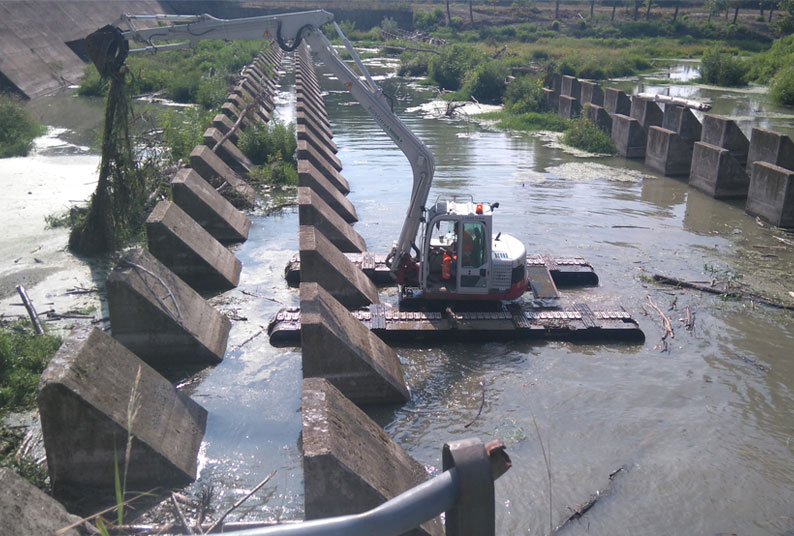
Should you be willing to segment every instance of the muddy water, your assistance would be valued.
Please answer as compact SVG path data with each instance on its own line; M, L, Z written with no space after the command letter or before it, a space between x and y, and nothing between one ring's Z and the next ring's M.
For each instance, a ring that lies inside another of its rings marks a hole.
M436 178L431 195L468 192L481 199L500 202L494 227L522 239L530 252L585 256L596 268L602 283L597 289L564 290L565 300L621 304L637 318L648 339L643 345L492 343L397 348L413 397L407 405L369 412L391 436L433 473L439 465L443 442L471 436L504 439L515 467L497 483L497 534L545 533L563 521L574 507L609 485L609 475L621 467L608 492L568 533L617 534L779 534L794 530L791 506L794 498L794 316L790 313L707 295L646 284L641 269L692 280L733 278L785 301L794 287L794 249L774 237L793 238L759 225L736 204L717 202L689 189L683 181L658 177L632 161L571 156L542 137L498 131L472 121L424 119L420 112L404 112L432 96L398 79L384 76L380 82L395 100L395 110L436 154ZM283 281L283 267L297 247L297 212L288 208L275 215L254 214L250 238L235 251L244 266L240 287L212 301L235 317L226 360L187 389L210 412L197 482L191 489L213 486L217 510L225 509L275 469L274 480L231 517L293 519L301 517L303 488L300 444L300 351L271 348L262 329L282 304L296 305L299 297ZM373 251L385 251L398 234L410 192L410 168L402 155L340 87L321 73L328 89L326 104L360 221L355 227ZM782 119L773 124L762 123L773 114L788 114L767 104L762 94L714 93L711 97L718 114L745 116L749 105L760 125L781 130ZM659 316L649 305L649 296L672 320L676 336L662 352ZM289 60L278 112L290 119L295 97ZM685 306L696 316L691 333L681 323ZM673 85L670 93L693 91L691 85ZM652 82L627 81L648 91ZM6 162L0 162L0 176L6 177ZM550 463L544 463L541 438Z

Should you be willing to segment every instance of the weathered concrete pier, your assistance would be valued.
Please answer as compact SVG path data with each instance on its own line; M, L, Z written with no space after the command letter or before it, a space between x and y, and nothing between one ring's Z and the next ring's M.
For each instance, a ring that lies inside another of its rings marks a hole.
M701 123L689 107L703 108L684 100L640 95L629 96L614 88L601 89L593 82L577 80L569 76L553 76L551 88L544 88L547 109L558 110L563 117L572 117L577 106L583 106L581 114L603 130L610 132L618 154L627 158L643 158L647 168L666 176L686 178L691 187L717 199L747 199L746 212L779 227L794 228L794 201L791 196L791 172L794 168L794 144L786 135L754 127L750 141L731 118L706 114ZM654 100L664 101L664 111Z

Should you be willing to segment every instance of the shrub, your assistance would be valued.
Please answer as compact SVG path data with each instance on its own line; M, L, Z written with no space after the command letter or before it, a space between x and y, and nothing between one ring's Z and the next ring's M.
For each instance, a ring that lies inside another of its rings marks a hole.
M495 104L501 103L506 90L506 79L510 71L507 63L503 61L490 61L481 63L465 77L464 90L467 94L473 96L480 102Z
M592 122L583 118L578 118L573 121L572 125L564 134L562 139L565 144L590 152L600 154L615 154L616 150L614 144L610 135L600 129Z
M261 187L266 185L283 186L294 186L298 184L298 176L295 164L282 160L280 154L276 154L274 158L272 154L266 164L254 166L249 173L249 179L255 187Z
M212 120L213 112L203 110L196 107L188 107L181 110L171 108L162 113L159 117L158 122L161 129L163 142L168 149L173 161L181 160L188 161L190 153L195 146L203 143L203 133Z
M206 110L214 109L218 109L225 101L227 94L227 85L223 77L218 75L214 75L204 79L199 82L196 91L196 103Z
M297 147L296 132L294 123L286 125L282 122L275 121L268 123L258 123L242 132L238 141L238 148L256 165L262 166L267 163L272 163L277 156L283 161L296 166L295 154Z
M551 28L554 32L558 32L560 29L560 23L558 20L554 20L552 23Z
M455 29L458 30L462 28L463 26L463 20L462 18L457 16L453 16L451 19L450 26Z
M32 147L33 139L47 131L44 127L37 123L23 106L20 99L7 95L0 94L0 158L27 155Z
M107 80L103 80L93 63L90 63L85 66L83 76L76 93L81 96L100 96L106 94L108 89L108 84Z
M545 111L545 98L542 88L542 79L527 76L520 76L507 85L504 101L506 110L514 114L521 114L533 112L541 112Z
M415 29L430 32L435 31L444 19L444 13L439 7L433 10L417 11L413 12L413 25Z
M729 52L719 48L713 48L706 51L703 55L700 68L701 77L705 82L725 86L740 86L746 84L749 69L749 65L744 61L731 55Z
M397 22L392 18L388 17L384 17L380 24L380 28L385 32L394 34L399 28Z
M198 87L200 79L200 75L196 72L189 72L187 73L175 73L167 84L167 91L170 99L176 102L183 103L191 103L196 102L196 98L198 91Z
M770 95L774 101L781 104L794 105L794 65L790 65L778 71L772 79L770 86Z
M403 76L422 76L427 75L432 54L428 53L419 53L411 51L405 51L400 56L400 65L398 69L398 75Z
M477 65L485 60L485 55L478 49L471 45L457 43L443 49L440 55L432 58L429 65L429 76L442 88L455 91L461 88L465 74Z

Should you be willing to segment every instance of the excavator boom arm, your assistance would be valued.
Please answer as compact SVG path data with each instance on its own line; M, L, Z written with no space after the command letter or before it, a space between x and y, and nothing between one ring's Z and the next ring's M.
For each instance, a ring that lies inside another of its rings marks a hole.
M101 73L107 72L100 65L110 65L115 70L122 64L126 55L127 41L131 40L149 45L144 50L160 50L193 46L200 40L213 39L229 40L275 39L283 50L292 51L304 40L405 155L412 167L413 183L408 210L400 235L389 255L392 271L397 272L401 264L412 261L410 252L418 231L434 174L434 158L429 149L394 113L380 89L373 81L338 26L335 26L365 76L364 81L341 59L326 36L320 30L321 26L333 21L333 15L323 10L234 19L220 19L207 15L122 16L112 27L107 27L85 38L90 45L89 54ZM137 20L153 20L175 24L144 29L135 28ZM157 46L156 41L187 40L183 43ZM126 31L118 29L122 22L128 27Z

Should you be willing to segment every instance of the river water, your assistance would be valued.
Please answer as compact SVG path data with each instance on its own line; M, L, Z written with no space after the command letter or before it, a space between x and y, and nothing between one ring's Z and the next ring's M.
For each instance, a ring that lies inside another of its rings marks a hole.
M472 436L504 439L514 467L496 483L497 534L545 534L598 491L607 490L584 517L565 527L569 534L781 534L794 532L794 319L792 313L710 295L647 284L641 270L696 281L732 278L784 301L794 289L794 248L774 238L794 239L745 215L741 204L716 201L689 189L684 181L656 176L636 161L576 156L562 150L549 137L501 131L472 120L429 119L414 107L432 98L431 92L388 74L390 66L371 62L386 92L395 98L395 111L436 155L436 177L430 199L440 194L471 193L477 199L500 202L493 227L522 239L529 252L584 256L602 278L599 288L563 290L565 300L622 305L639 321L647 340L639 345L506 342L396 347L413 398L405 405L367 411L387 432L431 473L438 471L443 442ZM297 248L298 211L289 208L271 216L255 212L249 239L234 252L243 264L240 287L212 300L218 307L244 320L234 321L226 359L186 389L210 414L200 457L200 476L192 491L212 485L216 509L225 509L275 469L276 477L231 517L293 519L302 517L302 480L300 438L300 350L270 347L263 328L282 304L298 305L298 294L283 281L283 268ZM386 251L399 232L411 189L411 169L403 156L343 89L320 69L328 114L360 221L355 227L373 251ZM666 86L673 95L712 99L716 113L740 117L743 129L753 125L792 132L792 110L771 107L762 91L727 92L672 80ZM287 58L277 110L289 121L294 115L294 78ZM659 316L649 304L649 298L672 319L675 335L665 350ZM625 88L660 89L661 72L652 79L619 81ZM694 329L687 332L682 323L686 306L694 316ZM382 299L394 299L393 290L382 288ZM680 63L669 72L685 73L687 64Z

